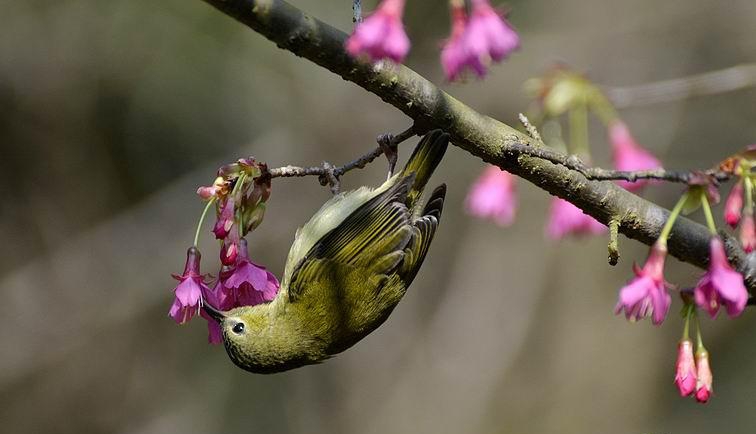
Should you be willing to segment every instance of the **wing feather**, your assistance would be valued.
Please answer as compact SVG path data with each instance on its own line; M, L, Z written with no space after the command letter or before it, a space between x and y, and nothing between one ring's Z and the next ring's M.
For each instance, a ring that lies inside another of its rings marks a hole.
M294 301L307 290L300 282L307 282L318 274L323 274L323 265L334 264L353 267L368 266L377 275L387 275L399 266L403 258L405 249L412 237L411 213L404 203L415 176L411 175L397 181L395 185L371 199L358 208L341 223L318 240L293 270L288 288L289 301Z

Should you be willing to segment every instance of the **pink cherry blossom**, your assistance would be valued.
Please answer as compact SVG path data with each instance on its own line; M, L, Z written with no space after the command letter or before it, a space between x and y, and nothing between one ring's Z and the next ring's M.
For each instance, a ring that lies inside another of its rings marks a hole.
M357 25L353 33L346 41L346 50L354 57L366 54L373 62L386 58L401 64L410 49L410 42L403 28L402 17L405 0L383 0L373 14Z
M549 221L546 228L546 235L553 240L558 240L562 239L568 235L578 235L601 234L605 233L607 229L604 225L585 213L570 202L559 198L553 197L551 205Z
M467 24L467 16L464 6L453 6L451 12L451 27L452 29L450 38L446 41L442 49L441 56L441 61L447 80L452 81L456 80L467 66L477 70L479 75L485 74L485 67L477 58L469 56L465 43L466 41L464 37Z
M513 223L517 206L515 179L513 175L492 165L487 167L471 188L466 199L466 207L469 214L482 218L489 218L501 226L508 226Z
M713 391L712 387L713 381L713 375L710 367L708 353L706 350L699 349L696 353L696 360L697 376L695 397L698 402L705 403L709 400Z
M624 122L618 120L613 122L609 127L609 133L613 151L613 157L615 168L622 171L635 171L661 168L662 166L658 159L652 154L637 143L632 136L627 126ZM648 181L643 180L634 182L621 181L617 183L627 190L636 191L640 189L648 183Z
M742 181L739 181L733 185L726 200L724 208L724 218L727 224L734 228L739 224L741 217L744 199L744 187Z
M463 6L452 6L452 29L451 36L444 45L441 55L441 60L447 80L451 81L456 80L466 68L472 69L478 77L482 77L486 75L488 65L491 61L498 62L504 59L512 52L519 47L519 37L503 17L492 8L488 0L473 0L472 12L469 20Z
M471 54L479 59L482 63L486 63L489 58L496 62L501 61L519 47L519 36L509 24L490 4L489 0L472 0L472 10L466 34L467 44Z
M220 277L222 285L225 290L233 290L233 306L239 306L254 305L270 301L274 299L279 289L279 283L275 276L263 267L251 261L248 256L246 240L242 238L239 243L239 248L235 265L231 268L222 272Z
M657 242L652 247L646 262L642 269L634 265L635 277L628 282L620 291L618 303L615 308L615 314L619 314L623 309L627 319L634 321L651 315L653 324L658 325L662 323L668 312L671 302L671 297L667 292L663 274L664 264L667 251L666 246Z
M684 339L679 343L678 350L678 355L676 365L676 373L674 381L678 389L681 396L686 397L692 394L696 389L697 376L693 350L693 342L689 339Z
M694 301L714 319L717 315L720 305L724 304L730 317L736 317L742 313L748 300L748 293L743 282L743 276L732 268L728 262L722 241L719 237L712 237L710 244L710 255L708 271L701 278L694 289Z
M203 296L210 291L200 274L200 260L201 256L199 250L193 246L187 250L187 258L184 272L182 276L173 276L180 282L174 290L175 298L169 310L169 314L177 323L182 324L187 322L199 311Z

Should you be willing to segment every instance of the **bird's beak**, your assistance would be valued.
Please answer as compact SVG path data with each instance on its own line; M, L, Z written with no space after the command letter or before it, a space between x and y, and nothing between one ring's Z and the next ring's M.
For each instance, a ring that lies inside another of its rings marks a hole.
M208 315L214 319L219 323L220 323L226 318L225 314L207 303L203 303L202 307Z

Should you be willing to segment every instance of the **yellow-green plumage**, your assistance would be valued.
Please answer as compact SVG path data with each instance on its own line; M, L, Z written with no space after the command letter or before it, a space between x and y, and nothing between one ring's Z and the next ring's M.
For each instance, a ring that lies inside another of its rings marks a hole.
M279 293L271 303L236 308L226 313L208 311L221 322L225 347L231 359L240 367L251 372L273 373L320 362L350 347L382 324L403 296L421 266L440 218L446 189L444 185L437 187L430 196L425 207L421 210L418 203L424 187L443 156L448 143L448 135L437 130L427 134L417 146L403 171L373 190L365 187L337 195L326 203L297 233L288 257Z

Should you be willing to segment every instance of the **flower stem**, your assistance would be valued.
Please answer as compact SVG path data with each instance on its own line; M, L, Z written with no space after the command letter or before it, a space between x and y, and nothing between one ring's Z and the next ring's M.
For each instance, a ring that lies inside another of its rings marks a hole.
M206 215L211 206L215 203L216 198L212 197L208 202L205 207L202 213L197 226L193 243L193 247L197 247L200 231Z
M690 319L693 314L694 308L693 304L685 304L685 316L684 327L683 331L682 340L689 340L689 331Z
M705 352L706 350L703 343L701 332L699 319L697 314L694 314L695 322L696 322L697 338L697 347L696 351L697 353L701 352Z
M716 226L710 206L708 199L705 193L700 196L701 198L702 208L706 219L707 225L710 231L714 235L716 235Z
M231 194L234 198L238 192L243 188L243 184L246 177L246 173L242 172L237 179L236 184L235 184ZM243 238L243 212L241 211L241 207L239 207L238 226L239 232L239 236ZM241 204L241 201L238 202Z
M590 94L589 99L594 110L594 112L607 127L620 118L614 107L605 95L597 88L594 86Z
M753 187L753 182L750 176L744 176L743 179L745 190L745 213L749 215L753 214L753 199L752 195Z
M687 190L680 198L672 210L661 232L659 237L658 242L665 246L670 233L675 221L679 215L688 198L689 194Z
M590 152L588 142L588 130L587 107L585 102L581 101L576 104L569 112L570 142L570 153L586 159L590 159Z

